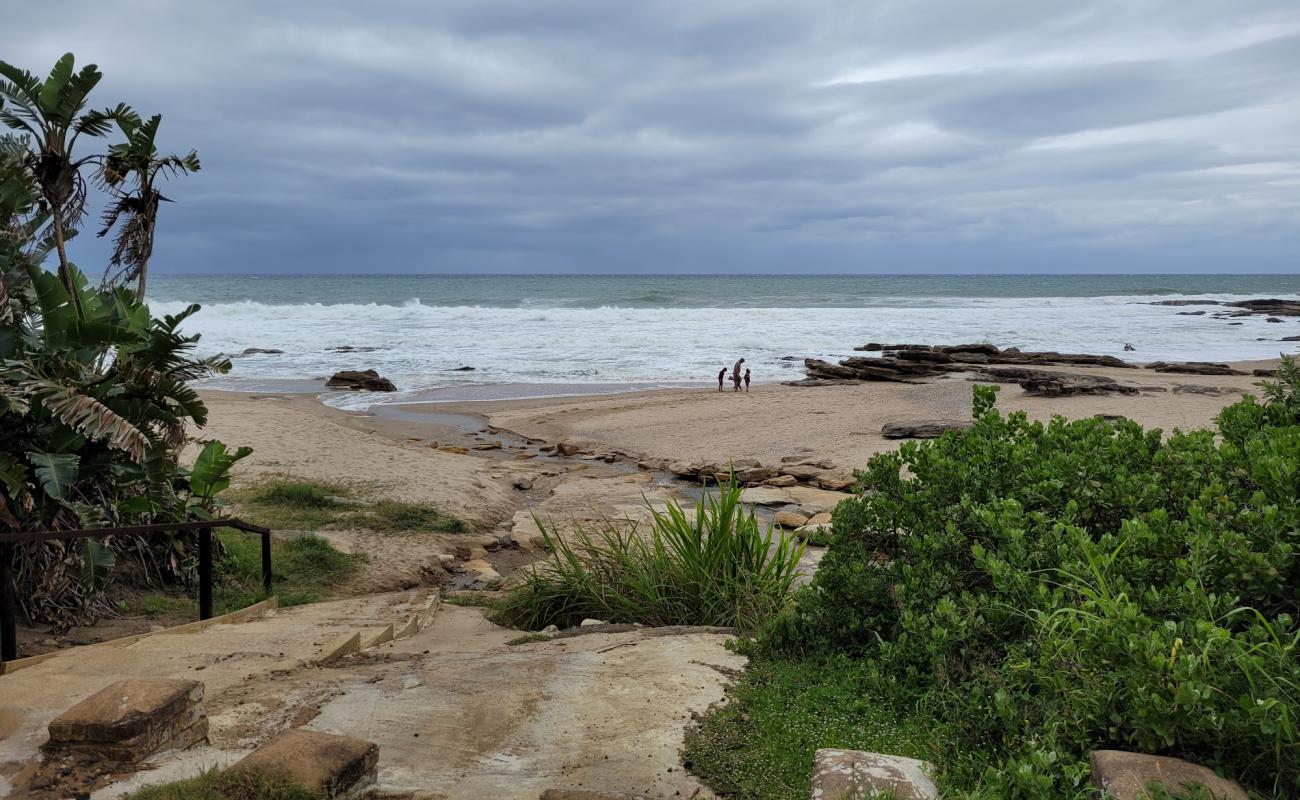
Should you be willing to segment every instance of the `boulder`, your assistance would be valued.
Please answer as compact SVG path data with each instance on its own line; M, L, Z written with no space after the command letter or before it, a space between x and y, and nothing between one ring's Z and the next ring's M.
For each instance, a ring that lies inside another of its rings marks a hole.
M1105 796L1114 800L1143 800L1149 797L1148 786L1154 782L1175 793L1181 793L1202 785L1214 800L1248 800L1248 794L1237 782L1220 777L1208 768L1175 758L1112 750L1101 750L1092 752L1090 759L1093 783Z
M1271 369L1257 368L1252 371L1252 375L1255 377L1260 377L1269 378L1276 377L1277 373L1277 369Z
M936 800L939 796L937 787L930 776L935 770L930 764L916 759L861 751L834 749L820 749L815 752L811 795L814 800L869 800L880 795L886 795L897 800Z
M1280 318L1276 317L1268 317L1265 321L1268 323L1282 323L1285 321Z
M806 524L813 525L819 525L830 524L832 521L832 515L828 512L819 512L811 517Z
M832 525L828 523L822 523L818 524L807 524L798 528L793 531L793 535L798 539L819 546L823 546L829 542L832 532Z
M809 517L796 511L783 510L777 512L774 517L774 522L781 527L792 529L797 529L802 527L808 523Z
M606 621L592 618L588 618L583 620L582 620L579 626L581 628L589 628L601 626L608 624Z
M872 342L853 348L857 351L876 352L882 351L884 346L879 343Z
M856 478L850 476L833 475L824 473L811 481L815 486L823 489L835 492L843 492L851 488L857 483Z
M290 780L328 798L346 798L360 796L365 789L374 784L377 776L378 744L351 737L298 728L285 731L238 762L232 769L250 771Z
M779 471L776 467L762 466L755 466L736 470L734 474L738 481L749 483L756 483L763 482L778 475Z
M763 481L764 485L774 487L787 487L796 485L798 481L795 477L787 474L783 474Z
M882 427L881 432L885 439L930 439L937 438L947 431L952 430L967 430L974 424L971 420L915 420L913 421L896 421L888 422Z
M569 457L576 455L581 452L581 448L579 445L567 442L561 442L556 445L556 452L563 456Z
M361 371L353 370L346 370L337 372L327 380L326 386L332 388L339 388L357 391L374 391L389 392L396 391L396 387L389 379L382 378L374 369Z

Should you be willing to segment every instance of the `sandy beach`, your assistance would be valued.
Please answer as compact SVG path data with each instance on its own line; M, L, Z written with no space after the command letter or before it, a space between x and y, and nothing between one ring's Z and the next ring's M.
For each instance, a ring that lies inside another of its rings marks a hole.
M290 474L330 481L369 481L386 496L433 503L469 521L477 531L508 531L519 511L544 506L560 486L581 476L583 484L612 479L646 481L645 469L679 461L722 464L749 459L769 466L794 457L832 462L831 472L847 476L875 453L898 446L881 435L881 425L893 421L969 418L972 383L955 377L920 384L877 382L809 388L770 384L755 385L749 393L718 392L713 388L647 391L608 395L460 403L412 404L376 407L375 413L357 414L329 408L312 395L205 392L212 419L203 435L256 448L238 471L240 481L250 481L263 474ZM1119 414L1164 431L1208 426L1219 409L1256 389L1257 377L1164 374L1142 369L1064 368L1081 374L1104 375L1147 388L1137 395L1086 395L1062 398L1030 396L1014 384L1001 386L998 405L1004 412L1024 411L1033 419ZM542 449L563 442L579 452L564 459ZM1234 365L1245 373L1277 362L1241 362ZM1214 387L1220 394L1180 391L1179 387Z

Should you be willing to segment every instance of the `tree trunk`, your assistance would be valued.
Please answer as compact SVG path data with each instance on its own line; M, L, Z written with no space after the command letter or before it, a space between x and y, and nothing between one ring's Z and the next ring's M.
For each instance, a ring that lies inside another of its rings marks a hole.
M71 274L70 265L66 252L62 211L55 205L51 213L57 251L59 258L59 268L58 275L68 294L72 305L79 319L83 316L79 295Z

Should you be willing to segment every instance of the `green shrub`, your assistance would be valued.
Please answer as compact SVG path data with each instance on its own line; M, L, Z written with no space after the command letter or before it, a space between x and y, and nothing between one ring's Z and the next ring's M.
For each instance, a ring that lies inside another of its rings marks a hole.
M432 506L391 500L380 500L361 514L367 527L379 531L406 532L429 532L462 533L468 528L462 520L445 514Z
M1266 796L1293 797L1300 789L1300 532L1300 426L1286 402L1300 386L1292 369L1262 406L1250 397L1222 411L1219 441L1211 430L1163 436L1127 420L1029 421L1023 413L998 414L992 387L976 387L974 428L875 456L859 475L862 493L835 510L833 542L812 584L798 594L795 612L773 623L764 640L769 652L848 655L860 658L877 696L932 721L947 749L936 755L949 785L973 797L1052 798L1089 796L1087 752L1106 747L1179 756L1214 767Z
M263 481L254 486L243 488L233 494L241 512L251 521L280 530L315 530L327 528L358 527L381 532L427 532L460 533L469 529L462 520L444 513L431 505L385 499L369 502L350 499L355 490L347 486L299 478L277 478Z
M507 594L497 609L496 618L504 624L534 630L553 624L566 628L590 617L615 622L655 625L718 625L752 629L787 606L803 546L785 535L761 530L752 511L744 512L739 501L740 487L727 484L715 495L706 491L692 516L672 502L663 513L651 507L650 531L643 536L636 526L608 523L594 532L579 528L568 541L553 535L538 522L553 556L523 573L522 582Z
M256 504L278 506L290 508L331 509L346 507L351 504L343 502L339 498L345 490L341 487L331 486L314 482L299 480L274 480L262 484L249 495L248 502Z

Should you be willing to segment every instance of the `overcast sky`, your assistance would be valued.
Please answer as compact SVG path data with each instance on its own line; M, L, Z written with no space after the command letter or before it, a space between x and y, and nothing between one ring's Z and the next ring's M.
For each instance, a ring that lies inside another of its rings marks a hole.
M94 105L127 101L146 114L160 112L169 149L198 148L204 171L168 187L155 265L157 272L1194 272L1297 272L1300 268L1300 8L1296 0L1121 0L1114 2L880 0L876 2L525 0L402 0L395 2L52 0L47 3L5 3L0 58L44 74L67 49L106 72ZM101 269L103 249L90 230L75 250L89 273Z

